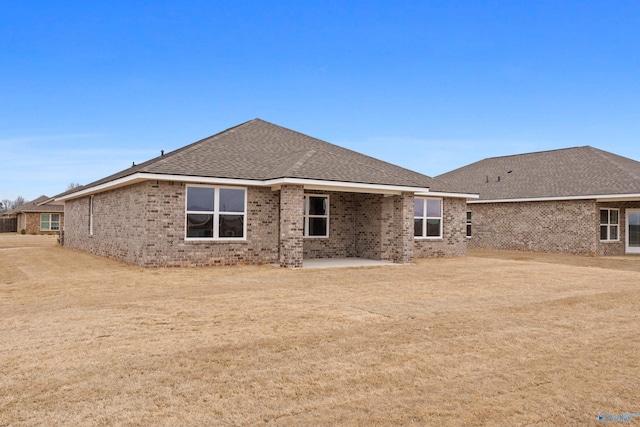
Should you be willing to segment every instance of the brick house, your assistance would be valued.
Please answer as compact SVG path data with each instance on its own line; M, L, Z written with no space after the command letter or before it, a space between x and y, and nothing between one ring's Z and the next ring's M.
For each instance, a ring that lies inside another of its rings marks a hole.
M480 195L479 199L468 201L467 228L470 248L480 248L582 254L598 256L611 255L640 254L640 162L587 146L486 159L436 177Z
M57 234L63 229L64 219L64 205L59 202L55 202L50 198L44 195L34 200L2 214L4 218L17 217L17 231L25 230L26 234L34 235L39 234L44 235Z
M465 210L467 194L459 193L440 181L261 120L255 119L56 197L65 204L64 245L141 266L196 266L277 263L284 267L301 268L304 259L355 257L409 263L416 257L456 256L466 254Z

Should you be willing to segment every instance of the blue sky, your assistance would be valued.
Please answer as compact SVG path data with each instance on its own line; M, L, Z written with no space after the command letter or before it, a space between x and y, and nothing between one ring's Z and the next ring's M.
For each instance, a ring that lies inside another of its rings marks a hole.
M5 0L0 5L0 200L58 194L71 182L85 184L158 155L256 117L433 176L487 157L584 145L590 145L640 161L640 1L330 1L112 1L106 2Z

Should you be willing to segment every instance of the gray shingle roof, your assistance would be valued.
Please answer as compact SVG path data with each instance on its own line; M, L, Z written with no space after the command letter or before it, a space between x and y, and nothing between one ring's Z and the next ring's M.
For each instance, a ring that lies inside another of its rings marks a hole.
M60 205L48 204L38 205L45 201L51 199L44 195L43 195L38 198L24 204L10 211L5 212L1 215L6 216L12 216L24 212L36 212L53 213L64 212L64 205Z
M433 191L456 192L453 187L425 175L352 151L259 119L254 119L179 149L68 192L63 195L86 189L140 172L173 175L239 179L264 180L283 178L297 178L345 182L417 187L429 187Z
M460 186L470 192L480 194L480 200L589 196L596 195L611 195L640 194L640 162L588 146L484 159L436 177L455 186Z

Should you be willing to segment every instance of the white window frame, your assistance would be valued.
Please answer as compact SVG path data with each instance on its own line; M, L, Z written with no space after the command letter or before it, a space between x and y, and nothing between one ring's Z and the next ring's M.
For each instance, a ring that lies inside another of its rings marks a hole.
M40 224L40 230L43 231L59 231L60 229L60 214L58 213L41 213ZM52 227L53 222L54 224L53 215L57 215L58 219L57 220L58 227L54 229ZM48 219L49 218L46 222L47 226L46 229L44 226L45 222L43 219L45 215L48 215Z
M600 237L602 228L602 227L606 227L607 233L607 238L605 239L600 238L600 242L616 242L620 241L620 209L616 208L599 208L599 226L598 233ZM606 224L602 224L600 219L603 211L608 211L608 221ZM611 223L611 211L617 211L617 223ZM615 239L611 239L611 227L616 227L617 231L617 235Z
M303 212L304 218L304 231L303 238L329 238L330 220L330 198L328 194L322 194L304 193L304 208ZM327 210L326 215L310 215L310 197L326 198L327 202ZM309 218L326 218L326 231L325 235L317 235L309 236Z
M472 237L472 220L473 214L472 216L472 211L466 211L466 225L465 230L467 239Z
M185 213L184 219L185 223L184 234L185 241L190 241L194 242L203 241L213 241L236 242L247 240L247 206L248 192L246 187L222 186L217 186L194 184L186 185L185 196L185 205L184 209ZM191 211L187 210L188 196L188 188L192 187L208 188L214 190L214 211ZM213 237L187 237L188 227L188 214L204 214L213 215ZM234 212L220 211L219 203L220 203L220 189L244 190L244 199L243 212ZM219 234L219 223L220 215L239 215L243 216L243 237L217 237Z
M423 219L422 235L418 236L414 235L414 239L421 239L436 240L443 239L443 219L444 201L442 198L426 197L415 197L415 200L422 200L423 204L423 216L414 216L414 222L416 218L417 219ZM427 219L439 219L439 236L427 236ZM427 211L427 206L428 200L440 200L440 213L438 217L432 216L428 216Z

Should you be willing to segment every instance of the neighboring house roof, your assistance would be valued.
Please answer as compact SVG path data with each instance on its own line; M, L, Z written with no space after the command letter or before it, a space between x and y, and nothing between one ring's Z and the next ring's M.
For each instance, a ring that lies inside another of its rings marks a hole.
M12 210L3 213L2 216L14 216L20 213L34 212L37 213L64 213L64 205L54 204L41 204L51 199L48 197L43 195Z
M88 190L134 176L164 175L168 177L201 177L236 180L271 181L285 178L408 187L455 193L454 187L427 176L323 141L259 119L255 119L173 151L84 186L56 196L64 200L74 193L88 194Z
M481 196L477 202L531 199L556 199L599 198L640 197L640 162L588 146L500 157L488 158L441 175L436 177Z

